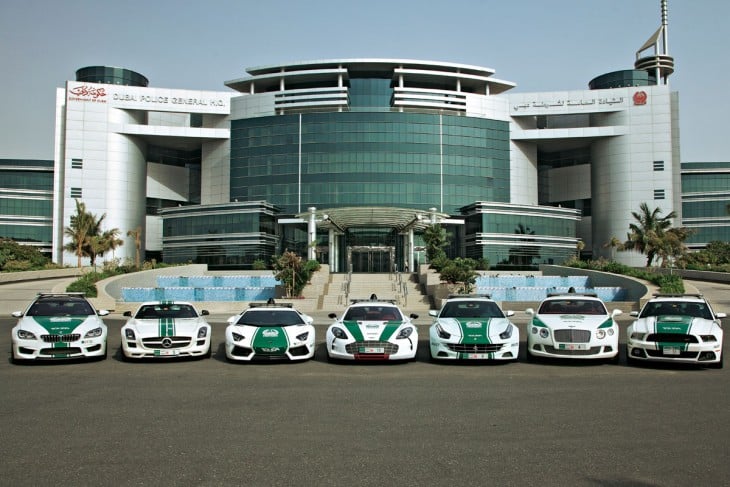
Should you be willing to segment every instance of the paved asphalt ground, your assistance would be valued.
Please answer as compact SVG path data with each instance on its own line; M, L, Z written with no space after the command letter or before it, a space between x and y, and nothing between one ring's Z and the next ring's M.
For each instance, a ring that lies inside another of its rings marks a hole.
M10 329L15 321L5 313L0 319L0 349L6 354L0 365L0 485L152 485L341 486L521 485L652 486L730 485L729 443L730 437L730 368L719 370L672 366L628 367L623 357L620 365L524 362L525 314L519 309L514 321L521 328L522 350L520 362L509 364L432 364L427 359L427 319L418 319L420 339L418 361L404 364L327 364L322 344L328 318L315 315L319 346L316 359L300 364L227 364L222 347L226 316L212 316L214 353L210 360L128 363L119 360L119 330L124 320L116 314L108 318L110 357L102 362L17 365L10 364ZM23 308L40 288L37 282L0 286L3 308L20 302ZM730 312L730 285L695 283L719 311ZM629 317L620 318L623 345Z

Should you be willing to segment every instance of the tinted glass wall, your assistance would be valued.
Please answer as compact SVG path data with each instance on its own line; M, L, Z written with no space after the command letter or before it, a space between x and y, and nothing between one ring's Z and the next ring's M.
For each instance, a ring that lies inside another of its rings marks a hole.
M443 212L453 213L466 204L481 200L504 202L509 200L509 131L507 122L448 115L414 113L354 111L350 112L273 116L233 121L231 127L231 200L246 201L265 200L282 208L285 213L295 213L308 206L322 208L355 206L440 207L443 191ZM377 101L384 95L378 94L371 97Z

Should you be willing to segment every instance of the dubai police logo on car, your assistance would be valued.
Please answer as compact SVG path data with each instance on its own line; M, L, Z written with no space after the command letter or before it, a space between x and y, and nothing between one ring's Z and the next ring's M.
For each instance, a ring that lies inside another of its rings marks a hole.
M481 324L480 322L470 321L472 322L467 322L466 325L467 328L481 328Z
M262 336L268 338L275 338L279 336L279 331L275 329L267 329L262 332Z

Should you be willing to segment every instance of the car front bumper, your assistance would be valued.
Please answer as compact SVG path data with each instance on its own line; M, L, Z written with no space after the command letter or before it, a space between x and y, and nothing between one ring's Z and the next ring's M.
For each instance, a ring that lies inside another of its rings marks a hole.
M719 342L701 343L691 343L684 346L677 344L650 342L629 339L627 342L627 356L630 360L643 361L696 364L700 365L705 364L717 364L721 362L722 358L722 346Z
M17 360L68 360L88 358L97 358L106 356L106 335L98 337L90 338L84 338L70 342L59 342L51 343L40 340L33 340L14 338L12 342L12 350L13 358Z
M327 344L327 353L331 359L342 360L382 361L389 360L412 360L416 357L418 341L416 337L412 335L410 337L385 341L358 341L335 338Z
M519 353L519 336L503 341L495 341L494 343L482 344L462 344L457 341L443 339L434 334L430 334L430 349L431 357L435 359L442 360L517 360Z
M182 357L202 357L209 353L210 347L210 338L202 338L190 337L189 345L183 346L172 346L166 349L164 346L156 347L151 347L146 345L139 339L134 340L122 339L122 352L126 358L133 359L157 358L162 359Z

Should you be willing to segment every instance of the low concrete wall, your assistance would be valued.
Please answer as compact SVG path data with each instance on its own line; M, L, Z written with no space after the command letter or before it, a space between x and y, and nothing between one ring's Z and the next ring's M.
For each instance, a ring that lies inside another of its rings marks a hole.
M76 277L92 271L92 268L81 268L75 267L73 268L67 268L44 270L0 273L0 284L14 282L18 282L38 280L58 279Z
M684 279L708 282L714 282L726 284L730 284L730 273L706 271L688 270L680 269L656 268L652 271L663 274L675 274L680 276Z

